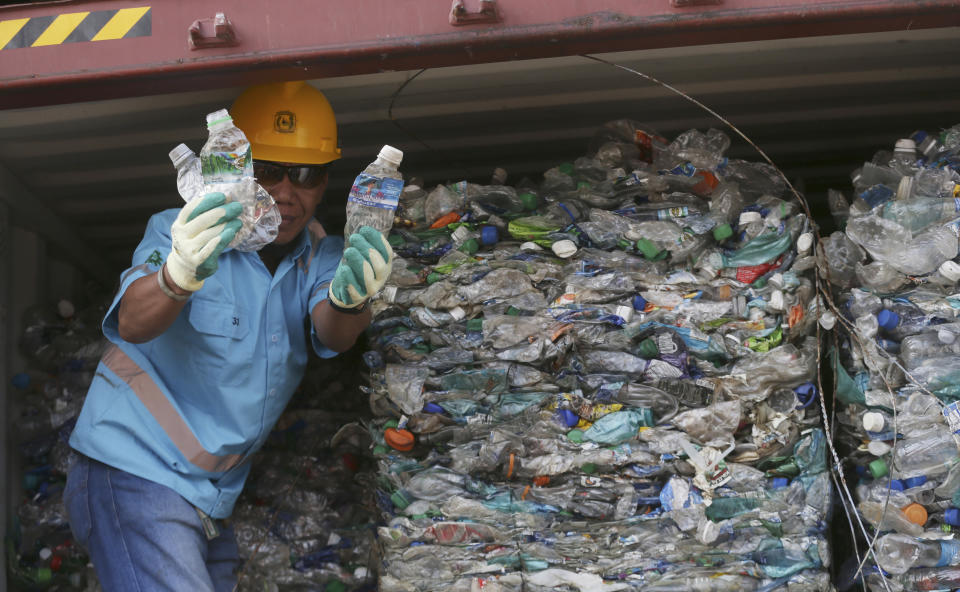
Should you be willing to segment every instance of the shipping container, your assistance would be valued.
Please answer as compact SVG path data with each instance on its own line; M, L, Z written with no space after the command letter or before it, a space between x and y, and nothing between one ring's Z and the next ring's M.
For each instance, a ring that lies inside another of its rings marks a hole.
M508 0L424 0L389 3L369 0L338 4L283 0L268 3L167 0L152 4L118 0L5 3L0 8L0 365L2 416L10 419L9 378L27 364L17 346L25 310L66 298L83 307L96 292L112 292L152 213L181 204L167 152L181 141L198 151L205 138L204 114L228 106L244 85L265 81L305 79L325 93L336 111L344 158L336 163L319 217L330 233L342 229L345 195L352 179L385 143L404 150L403 170L431 184L464 179L486 183L495 167L504 167L512 180L531 177L583 152L594 131L607 120L632 118L670 138L689 128L721 128L734 140L729 157L761 160L752 147L710 113L656 80L699 101L728 120L760 147L806 195L822 229L832 230L825 194L829 187L849 191L849 173L875 150L919 129L936 131L960 122L960 0L609 0L605 2ZM0 463L4 476L0 531L7 531L20 489L7 422L0 429Z

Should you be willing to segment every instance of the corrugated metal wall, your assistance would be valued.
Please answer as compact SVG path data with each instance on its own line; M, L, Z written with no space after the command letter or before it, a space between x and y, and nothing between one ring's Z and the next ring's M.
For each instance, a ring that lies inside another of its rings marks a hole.
M418 72L397 72L313 81L328 95L338 116L344 157L336 166L328 193L326 219L332 232L341 228L344 196L353 177L386 142L405 150L404 173L422 177L428 185L465 178L485 183L495 166L507 168L512 181L526 175L536 180L549 167L584 153L589 136L605 121L624 117L638 120L670 137L689 128L721 127L720 123L687 101L628 72L577 56L437 69L421 73L398 93L399 87ZM828 186L849 190L849 172L874 152L916 129L937 130L960 122L960 43L956 28L671 48L601 56L656 77L692 95L729 119L762 147L792 180L801 180L823 224L829 224L823 200ZM198 151L205 138L205 113L229 105L240 89L211 91L0 111L0 167L19 183L19 193L78 234L69 240L52 240L51 253L69 260L77 253L70 245L81 241L110 274L125 267L150 213L181 204L167 152L182 140ZM756 153L736 137L728 156L758 160ZM23 220L17 222L37 226L42 220Z

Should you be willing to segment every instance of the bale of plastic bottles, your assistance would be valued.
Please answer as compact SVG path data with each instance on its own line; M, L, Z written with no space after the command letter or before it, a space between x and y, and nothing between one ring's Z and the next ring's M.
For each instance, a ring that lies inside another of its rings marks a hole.
M852 200L839 191L831 191L831 209L840 228L823 241L823 261L835 294L835 309L827 320L838 328L836 347L828 354L835 376L839 415L838 447L845 456L850 482L844 500L851 513L856 553L842 570L845 587L863 581L872 590L931 590L960 588L960 545L954 536L960 524L960 414L957 407L960 396L960 324L956 317L960 308L958 250L960 218L960 125L936 133L916 132L875 155L852 173Z
M368 333L369 398L376 419L370 426L379 465L376 495L384 523L378 530L381 591L476 590L830 590L830 548L826 533L831 503L831 487L815 377L817 368L814 226L773 166L724 157L731 140L722 132L690 130L671 141L632 121L618 120L598 129L587 155L544 172L543 180L506 183L506 172L498 168L489 186L464 182L427 188L411 182L404 190L390 240L397 255L389 283L373 304L375 318Z

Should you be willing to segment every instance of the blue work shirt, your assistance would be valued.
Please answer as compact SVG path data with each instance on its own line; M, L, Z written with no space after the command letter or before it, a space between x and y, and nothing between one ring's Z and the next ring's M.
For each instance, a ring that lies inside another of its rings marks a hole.
M161 335L143 344L126 343L118 334L118 306L127 288L136 280L159 270L171 247L170 227L179 211L174 209L153 215L103 323L103 332L113 345L101 360L69 443L74 449L106 464L172 488L192 504L216 519L229 516L250 470L249 455L259 449L300 382L307 364L307 340L321 358L337 355L319 342L308 313L325 298L343 249L342 237L322 237L322 228L314 221L304 230L272 276L257 253L227 250L220 256L218 269L190 299L171 326Z

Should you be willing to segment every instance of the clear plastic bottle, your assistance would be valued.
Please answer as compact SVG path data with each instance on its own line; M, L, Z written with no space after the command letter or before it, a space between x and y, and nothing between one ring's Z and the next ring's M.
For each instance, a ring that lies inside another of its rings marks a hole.
M921 230L939 221L949 221L960 214L960 199L924 198L919 198L912 201L904 201L898 200L887 202L883 207L882 216L887 219L896 221L902 226L914 232Z
M891 533L881 537L878 542L878 559L881 567L888 572L897 575L905 573L910 569L916 567L942 567L956 564L959 558L960 542L950 540L932 541L920 540L900 533Z
M181 143L168 153L171 161L177 172L177 188L184 201L188 203L200 195L203 190L203 180L199 157L186 145Z
M908 433L906 438L898 443L893 455L893 473L896 478L907 478L917 476L923 476L932 477L946 473L958 460L958 452L951 430L942 424L934 424L931 428L920 433Z
M905 176L912 176L916 170L917 155L915 142L911 139L907 138L897 140L892 158L890 162L890 167Z
M356 178L350 190L346 208L346 222L343 235L347 240L360 226L371 226L386 236L392 227L394 215L404 183L402 174L397 170L403 158L403 152L386 144L380 151L376 159L365 168Z
M234 123L227 110L222 109L207 115L207 124L209 136L199 155L204 184L206 192L220 191L228 195L228 199L232 197L231 201L240 201L239 196L233 195L245 178L253 179L253 169L251 147L245 135Z

